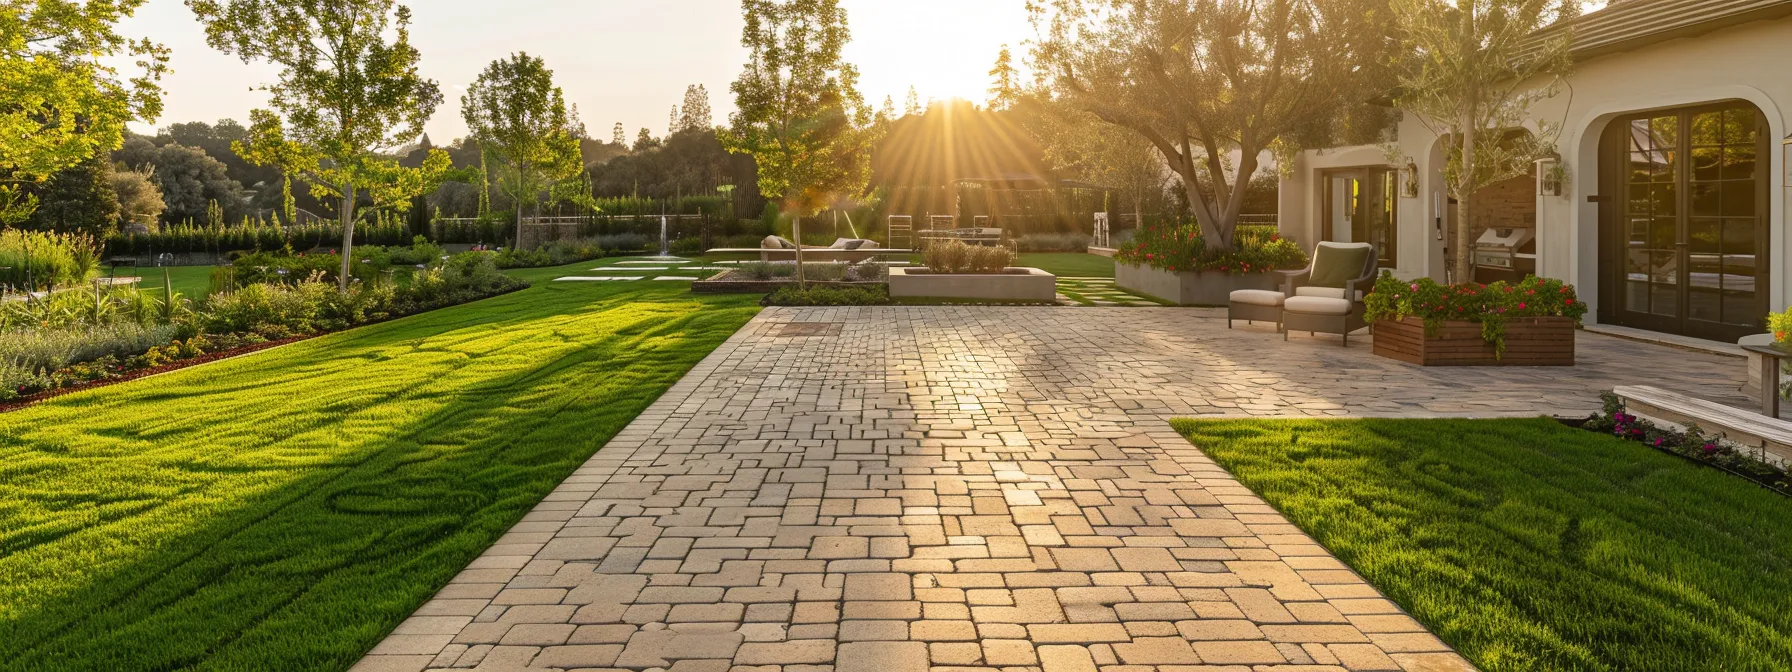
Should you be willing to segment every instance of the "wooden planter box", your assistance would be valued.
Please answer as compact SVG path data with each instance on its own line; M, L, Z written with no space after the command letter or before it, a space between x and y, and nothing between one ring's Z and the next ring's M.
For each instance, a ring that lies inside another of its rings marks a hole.
M1373 326L1373 350L1376 355L1423 366L1574 366L1575 328L1574 320L1564 317L1520 318L1509 320L1506 325L1506 348L1502 357L1496 358L1494 345L1482 339L1480 322L1447 321L1433 334L1427 334L1423 320L1415 316L1399 321L1378 321Z

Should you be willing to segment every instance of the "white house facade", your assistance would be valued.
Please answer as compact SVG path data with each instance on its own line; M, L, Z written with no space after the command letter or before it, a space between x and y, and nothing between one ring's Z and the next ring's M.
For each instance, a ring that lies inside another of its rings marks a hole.
M1572 282L1592 308L1587 320L1722 341L1764 331L1763 316L1792 302L1792 236L1787 235L1792 94L1792 0L1622 0L1573 21L1575 69L1556 96L1532 107L1532 118L1561 125L1556 161L1539 163L1534 174L1489 187L1471 198L1471 233L1488 243L1515 243L1512 254L1477 255L1476 281L1518 278L1528 272ZM1393 159L1384 145L1303 151L1280 186L1281 232L1304 243L1331 240L1377 243L1386 267L1401 277L1448 280L1455 255L1454 242L1455 208L1442 187L1443 145L1432 129L1408 113L1396 124Z

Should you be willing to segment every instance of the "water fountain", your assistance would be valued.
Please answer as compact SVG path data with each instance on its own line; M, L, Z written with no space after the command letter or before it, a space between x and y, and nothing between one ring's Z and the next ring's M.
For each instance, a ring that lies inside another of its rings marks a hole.
M669 247L669 216L662 214L660 221L661 226L658 252L657 256L647 258L648 261L675 264L687 263L689 260L671 255Z
M668 224L668 217L662 214L661 219L659 257L664 258L669 257Z

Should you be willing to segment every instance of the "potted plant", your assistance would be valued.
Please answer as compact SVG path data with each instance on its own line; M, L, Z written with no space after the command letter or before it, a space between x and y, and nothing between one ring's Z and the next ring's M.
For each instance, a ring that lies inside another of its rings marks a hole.
M1039 269L1012 267L1017 253L1007 246L974 246L955 240L930 245L923 254L924 268L889 268L888 284L891 297L947 298L1004 301L1056 302L1056 276Z
M1180 305L1224 306L1233 291L1243 289L1275 290L1280 279L1272 271L1305 267L1308 262L1306 252L1268 227L1241 227L1236 231L1234 247L1222 250L1208 250L1197 226L1191 223L1151 225L1143 227L1115 253L1116 284L1122 288Z
M1384 272L1366 302L1366 318L1373 324L1374 352L1378 355L1425 366L1573 366L1575 332L1586 309L1572 286L1557 280L1531 276L1519 283L1441 285L1429 279L1406 281Z
M1768 333L1746 336L1738 340L1739 346L1772 346L1782 349L1792 351L1792 308L1784 312L1771 312L1767 317ZM1762 380L1761 361L1762 355L1751 351L1746 351L1748 383L1744 388L1745 395L1751 399L1759 400ZM1781 361L1781 397L1786 398L1788 393L1792 393L1792 378L1788 378L1787 374L1792 374L1792 362Z

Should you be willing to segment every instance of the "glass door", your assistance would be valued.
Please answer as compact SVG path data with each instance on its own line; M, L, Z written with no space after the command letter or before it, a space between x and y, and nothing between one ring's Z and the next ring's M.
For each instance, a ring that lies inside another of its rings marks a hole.
M1605 296L1617 306L1606 315L1615 324L1726 341L1762 331L1767 308L1768 242L1765 172L1757 167L1759 157L1766 156L1764 120L1756 109L1743 102L1638 115L1617 120L1606 135L1608 176L1616 202L1608 201L1607 246L1605 277L1618 288Z
M1392 169L1383 167L1365 167L1324 173L1325 199L1322 240L1334 242L1368 242L1376 247L1382 268L1397 268L1397 204L1398 172Z

